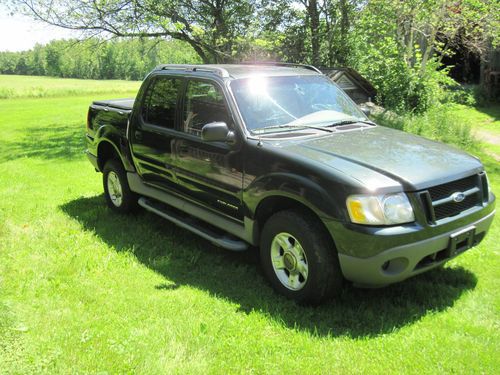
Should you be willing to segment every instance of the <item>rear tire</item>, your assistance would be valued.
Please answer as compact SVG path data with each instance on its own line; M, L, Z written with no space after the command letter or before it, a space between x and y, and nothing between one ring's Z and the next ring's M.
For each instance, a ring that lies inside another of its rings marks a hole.
M319 219L310 213L297 210L286 210L274 214L265 224L261 235L260 256L263 269L273 288L279 293L302 304L318 304L340 293L343 282L343 277L341 272L336 249L330 236Z
M129 187L125 171L121 162L115 159L109 159L106 163L103 169L103 184L107 205L113 210L120 213L126 213L134 211L138 207L137 203L138 199L137 195L132 192Z

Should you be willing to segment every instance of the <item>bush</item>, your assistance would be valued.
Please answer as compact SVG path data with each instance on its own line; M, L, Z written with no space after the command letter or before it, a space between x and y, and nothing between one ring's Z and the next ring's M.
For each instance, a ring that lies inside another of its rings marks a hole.
M447 103L451 103L460 104L468 106L473 106L484 107L492 104L495 100L483 87L479 85L475 85L463 86L457 83L451 86L447 87L446 92L442 101L442 102Z
M476 95L476 91L475 87L470 87L472 86L466 87L459 84L447 87L443 100L443 102L448 103L452 103L461 104L469 106L474 106L477 104Z

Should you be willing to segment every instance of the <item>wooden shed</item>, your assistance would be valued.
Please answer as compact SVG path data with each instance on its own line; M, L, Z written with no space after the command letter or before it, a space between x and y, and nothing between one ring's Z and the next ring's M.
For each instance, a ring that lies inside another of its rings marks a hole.
M376 90L371 83L355 70L351 68L321 68L320 70L334 82L338 84L350 97L355 103L359 104L374 101L376 96Z
M486 59L483 60L481 66L481 76L480 83L483 87L487 95L491 99L496 100L500 99L500 48L498 47L494 48L490 42L489 48L486 54Z

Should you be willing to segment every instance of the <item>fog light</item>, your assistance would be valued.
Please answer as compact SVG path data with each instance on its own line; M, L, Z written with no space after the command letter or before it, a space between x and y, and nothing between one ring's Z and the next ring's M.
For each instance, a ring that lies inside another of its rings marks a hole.
M409 260L408 259L403 257L398 257L400 258L395 258L385 262L382 264L381 269L385 274L391 275L395 275L399 274L403 272L407 269L409 264Z

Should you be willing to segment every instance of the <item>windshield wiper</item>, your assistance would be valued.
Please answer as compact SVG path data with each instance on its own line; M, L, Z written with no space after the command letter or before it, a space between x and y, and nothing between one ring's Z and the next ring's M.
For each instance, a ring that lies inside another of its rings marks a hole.
M282 124L278 125L273 125L267 126L253 130L254 133L258 132L258 134L261 134L261 131L271 129L292 128L307 128L320 130L328 132L335 132L335 130L325 127L322 126L306 125L292 124L294 125L286 124Z
M374 125L376 124L368 120L341 120L328 125L329 128L339 126L353 124L357 123L361 123L370 125Z

